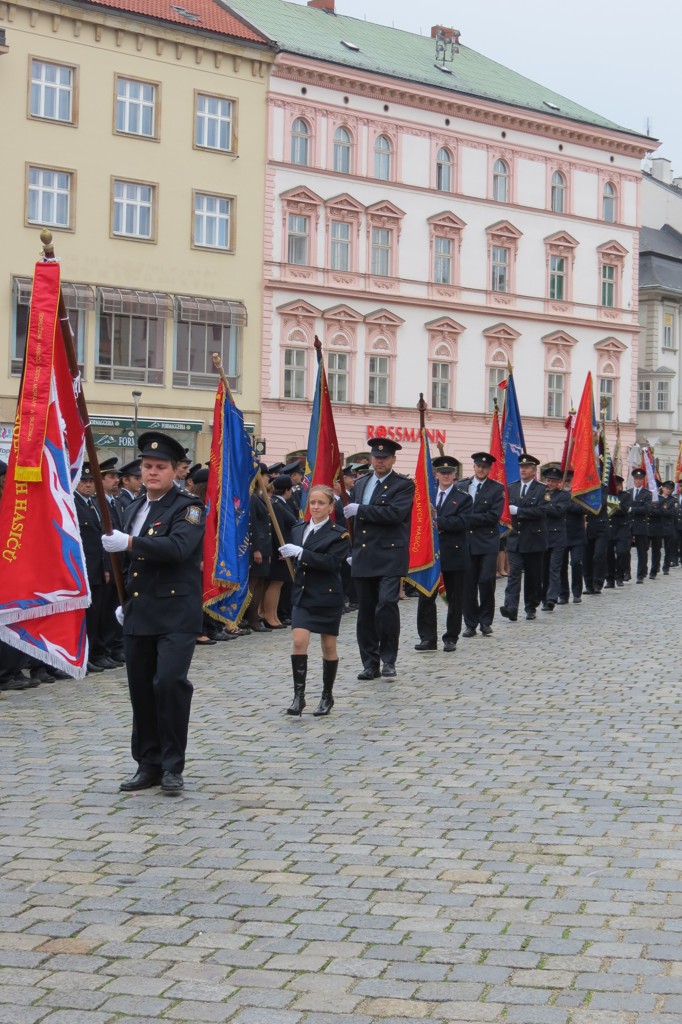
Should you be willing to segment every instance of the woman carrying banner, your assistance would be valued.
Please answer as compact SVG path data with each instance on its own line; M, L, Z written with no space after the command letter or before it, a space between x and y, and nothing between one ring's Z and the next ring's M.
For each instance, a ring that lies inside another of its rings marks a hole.
M336 644L344 601L341 568L350 553L349 534L344 528L334 524L331 519L334 503L334 493L331 487L316 484L310 492L307 505L311 519L294 527L291 544L285 544L279 549L282 556L296 559L296 573L294 581L292 622L293 640L291 660L294 684L294 699L286 714L300 716L306 704L305 695L309 643L311 633L320 633L323 663L323 690L318 706L313 714L318 717L328 715L334 704L332 692L338 666L338 657Z

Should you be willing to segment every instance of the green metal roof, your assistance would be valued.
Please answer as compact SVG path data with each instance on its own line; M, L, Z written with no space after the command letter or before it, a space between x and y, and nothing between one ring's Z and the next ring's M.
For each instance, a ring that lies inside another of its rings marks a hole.
M541 113L546 117L567 118L573 121L642 137L640 133L627 129L532 81L460 43L459 52L448 66L453 74L441 71L435 65L435 42L432 38L338 14L333 14L284 0L225 0L227 5L272 39L281 51L317 59L347 67L415 82L447 91L498 102ZM343 42L358 46L358 50L348 48ZM556 110L546 104L552 104L560 109Z

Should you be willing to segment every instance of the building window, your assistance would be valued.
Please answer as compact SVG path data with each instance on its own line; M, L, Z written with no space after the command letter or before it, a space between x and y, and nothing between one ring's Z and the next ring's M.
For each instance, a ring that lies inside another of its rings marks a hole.
M658 412L668 412L670 409L670 382L667 380L659 380L657 383L657 405L656 407Z
M368 404L375 405L388 405L389 368L389 358L386 356L370 356L369 361L369 375Z
M613 378L600 378L599 383L600 411L600 415L603 415L606 420L611 421L614 419L615 384Z
M663 331L662 348L668 350L674 350L676 346L675 343L675 321L673 313L664 312L663 317Z
M153 236L153 216L154 186L119 180L114 180L113 234L119 236L150 240Z
M241 304L232 304L216 300L201 300L178 296L176 300L177 308L173 381L173 386L195 388L216 389L216 371L212 358L213 353L219 354L231 389L239 391L239 363L242 329L241 323L245 321L245 316L233 318L230 314L232 305L242 309ZM198 312L199 308L212 306L215 312ZM236 318L239 322L225 322ZM196 316L205 316L203 321Z
M505 292L509 291L509 279L510 249L506 247L496 246L492 246L491 257L491 290L497 292Z
M284 398L302 400L306 398L306 350L293 348L284 350Z
M452 155L447 148L443 147L438 150L436 158L436 190L444 192L452 192L452 182L453 160Z
M499 400L500 391L499 384L507 378L508 372L506 368L500 367L490 367L488 373L488 412L492 413L495 407L495 403Z
M442 410L446 410L450 408L451 366L450 362L433 362L431 365L432 401L431 399L432 408Z
M552 175L551 182L551 208L552 212L562 214L566 212L566 200L567 184L566 179L563 173L559 171L555 171Z
M349 357L347 353L333 352L327 352L327 380L330 397L332 402L348 402Z
M348 272L351 268L351 224L343 221L331 220L331 238L330 265L332 270Z
M615 307L616 303L616 267L609 264L602 264L601 269L601 307Z
M391 179L391 166L392 148L390 139L384 135L380 135L375 139L374 150L374 177L378 179L387 181Z
M434 283L440 285L451 285L452 281L453 246L451 238L439 236L434 236Z
M195 145L200 148L204 148L227 152L233 152L235 104L232 100L222 97L198 93L196 98Z
M391 276L392 229L373 227L371 237L371 273L376 276Z
M617 192L613 182L607 182L604 186L602 198L602 217L604 221L611 223L616 222L616 214Z
M164 350L164 320L152 317L109 313L100 313L95 374L95 380L125 383L163 384Z
M550 299L557 300L564 300L567 294L566 281L567 266L565 257L550 255L549 295Z
M292 122L291 135L291 163L300 166L309 166L309 153L310 131L308 123L302 118L297 118Z
M564 374L558 373L549 373L547 379L547 417L564 417Z
M74 68L67 66L33 59L31 65L30 114L34 117L73 123L74 77Z
M351 137L349 132L345 127L340 127L335 130L333 146L333 170L337 173L349 174L351 170Z
M499 159L495 162L493 169L493 200L498 202L507 203L509 200L509 167L505 160Z
M309 265L309 239L310 221L308 217L296 214L288 214L288 263L296 265Z
M30 166L28 170L28 222L43 225L64 228L71 228L71 196L73 175L69 172Z
M644 412L651 411L651 382L646 380L639 380L638 385L638 411Z
M193 243L195 247L200 247L225 250L232 249L231 229L233 200L231 198L199 193L194 193L194 220Z
M137 135L149 138L155 137L155 116L157 91L156 86L150 83L118 77L117 82L116 113L115 124L117 132L121 133Z

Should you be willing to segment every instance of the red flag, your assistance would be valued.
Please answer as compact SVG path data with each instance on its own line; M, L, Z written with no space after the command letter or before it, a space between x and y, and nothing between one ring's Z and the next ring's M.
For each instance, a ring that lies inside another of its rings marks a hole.
M588 372L579 407L576 415L573 434L572 466L574 473L572 484L572 495L575 501L593 514L598 514L601 509L601 477L595 447L595 421L592 382L592 374Z
M301 498L301 516L307 519L311 518L307 508L307 498L310 491L317 483L331 487L342 475L342 464L320 342L316 336L315 342L318 364L318 372L309 433L306 461L306 469Z
M76 677L85 676L87 659L84 609L90 604L90 593L72 489L80 475L84 445L84 428L79 416L75 394L80 381L71 379L57 313L60 291L60 265L52 260L36 264L30 319L35 330L29 329L22 386L0 514L0 552L3 568L0 578L0 640Z
M433 520L433 510L436 488L426 436L426 431L422 427L418 461L415 473L415 493L411 516L408 574L405 579L427 596L431 596L438 587L441 575L440 560L439 535Z
M574 411L571 411L565 421L564 425L566 432L566 436L560 466L561 471L565 474L570 465L571 459L573 440L573 435L576 415Z
M501 432L499 417L499 410L495 406L491 431L490 452L496 460L491 467L489 478L502 484L504 489L504 502L502 515L499 522L504 529L504 534L512 528L511 514L509 510L509 500Z

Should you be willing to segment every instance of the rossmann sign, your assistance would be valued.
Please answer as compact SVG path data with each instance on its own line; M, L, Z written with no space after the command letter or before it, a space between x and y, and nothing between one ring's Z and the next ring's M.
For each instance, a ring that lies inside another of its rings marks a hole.
M394 441L419 443L420 437L419 427L411 427L391 425L371 425L367 424L367 439L385 437ZM426 428L427 437L429 441L436 444L440 443L445 444L447 439L447 430L431 429Z

